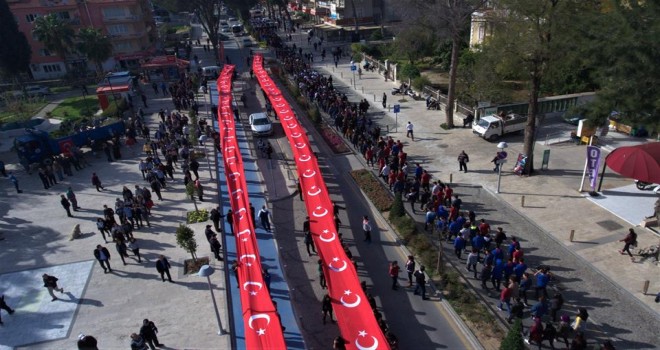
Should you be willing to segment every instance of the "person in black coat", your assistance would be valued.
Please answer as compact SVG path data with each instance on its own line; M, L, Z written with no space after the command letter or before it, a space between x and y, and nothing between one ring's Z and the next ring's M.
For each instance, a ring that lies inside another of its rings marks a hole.
M96 248L93 253L95 257L99 262L101 266L104 270L104 273L111 272L112 272L112 270L110 264L110 254L107 248L104 247L98 244Z
M153 321L148 320L144 318L142 327L140 329L140 336L142 337L152 350L155 350L155 347L160 347L164 345L159 342L157 336L158 330Z
M62 206L65 210L67 214L68 217L73 217L70 210L71 205L69 201L65 196L66 195L61 195L61 200L60 202Z
M164 274L165 275L166 273L168 280L168 281L173 283L169 270L171 266L168 260L162 255L160 255L160 256L156 263L156 268L160 275L163 282L165 282Z
M2 309L8 312L10 315L14 313L15 311L6 304L4 295L3 294L0 298L0 309ZM0 315L0 325L4 324L3 323L1 317L1 313Z

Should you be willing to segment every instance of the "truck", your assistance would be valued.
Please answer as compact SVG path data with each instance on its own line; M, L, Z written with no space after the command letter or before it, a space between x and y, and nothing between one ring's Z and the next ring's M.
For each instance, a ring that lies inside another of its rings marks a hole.
M14 148L17 153L21 165L29 172L32 164L40 164L45 160L52 156L62 154L66 156L71 154L71 147L80 147L89 145L90 140L98 144L106 141L125 133L125 125L123 121L118 119L112 119L105 123L76 130L73 134L58 138L54 138L47 132L31 128L27 129L25 134L15 138L14 143Z
M511 113L507 115L503 113L499 115L492 115L483 117L476 123L474 123L472 128L473 133L489 141L495 141L504 135L524 130L529 116Z

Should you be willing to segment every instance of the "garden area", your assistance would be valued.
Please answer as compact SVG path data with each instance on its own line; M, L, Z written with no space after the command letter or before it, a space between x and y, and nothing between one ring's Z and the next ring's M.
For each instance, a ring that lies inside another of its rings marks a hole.
M93 117L99 109L98 98L95 96L89 96L85 97L81 96L66 98L50 113L50 117L59 119L66 121L76 122L86 117Z
M25 121L30 119L48 104L47 100L43 98L30 98L28 99L8 99L3 101L3 105L0 109L0 124Z

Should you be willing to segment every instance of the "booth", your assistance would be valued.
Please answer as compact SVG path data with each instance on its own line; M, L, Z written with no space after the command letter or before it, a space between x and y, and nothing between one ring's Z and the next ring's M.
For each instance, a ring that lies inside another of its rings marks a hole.
M109 85L101 86L97 87L96 92L101 109L105 111L109 107L113 100L120 101L128 98L128 96L131 92L131 86L126 84L122 85L116 85Z
M147 60L139 67L146 72L144 73L151 78L152 73L158 76L161 76L162 80L176 80L180 78L182 74L189 66L190 62L186 60L180 59L173 55L169 55L165 56L158 56Z

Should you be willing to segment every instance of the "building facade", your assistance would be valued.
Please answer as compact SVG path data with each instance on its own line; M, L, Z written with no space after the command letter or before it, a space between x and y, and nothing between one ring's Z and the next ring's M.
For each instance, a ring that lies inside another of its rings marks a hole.
M113 57L103 64L103 68L109 70L115 68L124 69L139 65L139 60L153 55L157 34L150 6L147 0L6 0L18 24L20 31L24 33L32 49L32 57L30 67L33 78L38 80L57 78L64 76L68 68L76 68L93 67L85 58L73 53L64 57L59 57L56 53L50 52L37 39L32 32L36 18L50 14L55 14L69 23L76 33L82 28L91 27L99 29L111 39L113 46Z

